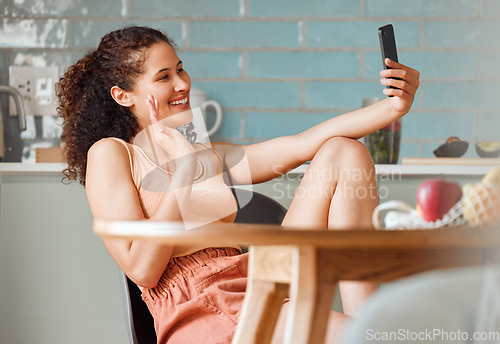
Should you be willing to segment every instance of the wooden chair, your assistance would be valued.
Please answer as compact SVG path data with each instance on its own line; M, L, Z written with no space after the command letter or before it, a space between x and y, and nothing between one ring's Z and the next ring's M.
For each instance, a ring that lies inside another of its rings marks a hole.
M146 305L142 299L140 290L124 273L120 271L123 297L124 298L127 320L127 330L132 344L156 344L157 342L153 319ZM240 223L271 224L281 224L287 210L279 203L273 199L265 195L247 190L241 189L231 189L233 194L237 195L236 200L241 199L250 201L242 207L238 201L238 210L235 222Z

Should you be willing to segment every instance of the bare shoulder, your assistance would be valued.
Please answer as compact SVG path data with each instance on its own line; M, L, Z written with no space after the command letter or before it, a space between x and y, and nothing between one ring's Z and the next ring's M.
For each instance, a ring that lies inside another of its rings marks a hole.
M123 155L128 156L127 148L124 144L114 139L110 138L103 138L93 144L89 150L88 154L89 160L90 157L98 159L103 158L110 158L117 155Z
M129 177L130 173L129 154L126 146L122 143L116 140L110 138L106 138L100 140L93 144L89 150L87 157L87 182L95 181L96 179L103 180L115 179L124 176Z
M128 152L128 147L122 142L112 139L102 139L94 144L88 152L86 182L86 188L87 198L94 217L97 219L135 219L144 218L138 198L137 190L132 177L132 172Z

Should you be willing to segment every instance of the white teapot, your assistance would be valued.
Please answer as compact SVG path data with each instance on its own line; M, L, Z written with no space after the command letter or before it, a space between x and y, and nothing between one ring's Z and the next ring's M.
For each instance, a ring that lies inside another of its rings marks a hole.
M206 100L206 93L200 89L192 88L190 91L190 104L193 111L193 124L197 133L198 137L198 141L204 142L208 142L208 136L212 135L220 128L222 121L222 109L219 103L213 100ZM211 107L214 108L216 113L216 117L214 125L209 129L206 128L206 110ZM198 107L201 112L201 116L199 115L199 111L195 111Z

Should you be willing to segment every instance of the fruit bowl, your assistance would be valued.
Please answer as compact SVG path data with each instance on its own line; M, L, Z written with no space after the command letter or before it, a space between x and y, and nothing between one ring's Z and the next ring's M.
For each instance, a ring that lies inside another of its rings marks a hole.
M500 185L491 183L481 183L476 184L465 194L463 198L450 208L448 212L440 219L435 221L427 221L420 215L418 210L413 209L408 205L402 202L395 201L391 201L380 204L375 209L372 219L375 228L396 229L432 229L446 227L455 227L463 225L467 225L472 227L483 226L496 225L500 224ZM380 223L380 210L392 210L386 213L384 220L384 228Z
M433 152L436 157L460 157L465 154L470 144L466 141L452 141L454 142L450 142L443 144L433 151Z
M379 204L375 209L372 215L372 221L375 228L396 229L432 229L444 227L453 227L467 225L472 227L493 225L498 227L500 224L500 166L495 166L482 178L481 182L472 182L465 184L462 188L463 197L457 202L439 219L435 221L427 221L422 215L422 208L418 209L414 209L404 202L393 200ZM441 182L439 192L448 195L450 192L447 185ZM380 215L382 211L387 211L383 220L383 227ZM417 204L421 203L418 199L417 193ZM437 185L434 181L432 185ZM448 203L447 207L452 203Z
M488 225L495 224L500 221L500 185L487 182L485 183L478 183L468 191L461 201L461 209L464 217L471 226Z
M483 158L497 158L500 154L500 141L490 141L488 142L478 142L475 144L475 148L478 155Z

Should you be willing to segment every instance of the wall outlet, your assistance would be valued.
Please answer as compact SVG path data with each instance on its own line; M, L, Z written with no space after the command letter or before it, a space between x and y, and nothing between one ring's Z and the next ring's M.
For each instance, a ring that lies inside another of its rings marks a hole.
M15 66L9 66L9 85L17 88L23 97L26 114L31 115L49 115L54 116L58 114L56 110L57 104L55 97L55 84L59 78L59 72L58 67L53 66L49 67L37 67ZM16 108L12 99L10 99L9 111L10 115L16 115Z

